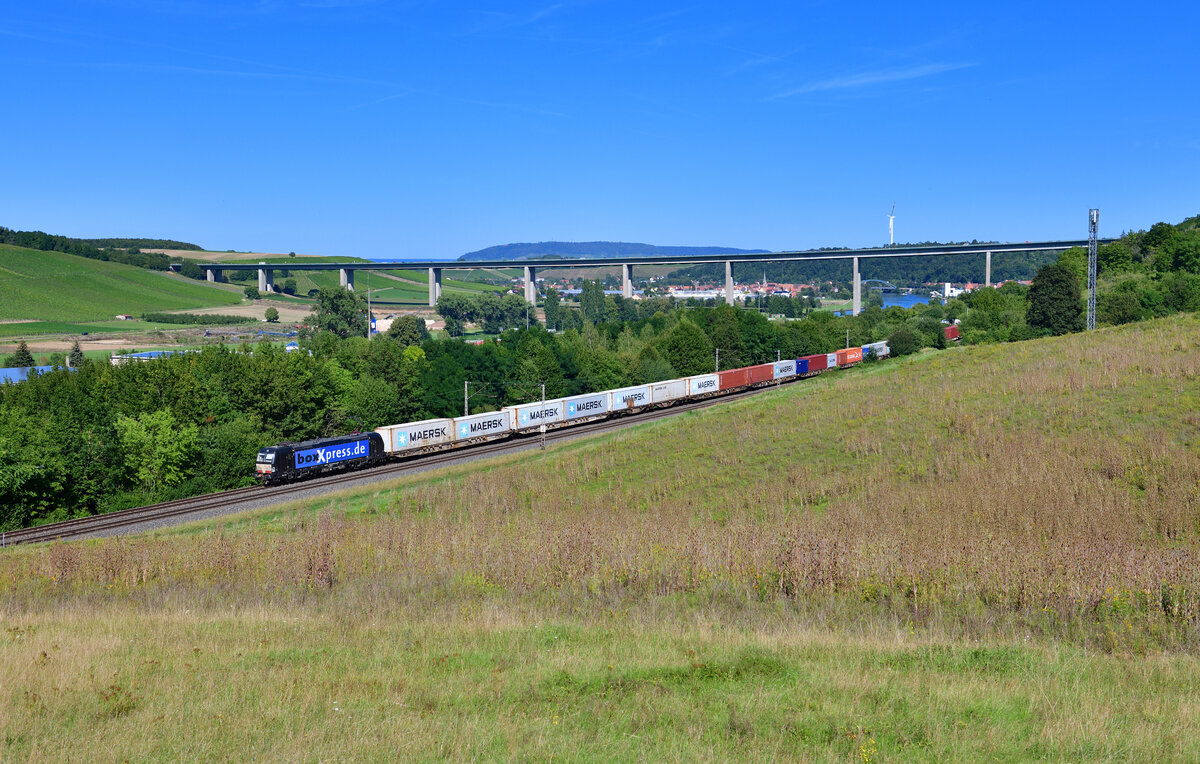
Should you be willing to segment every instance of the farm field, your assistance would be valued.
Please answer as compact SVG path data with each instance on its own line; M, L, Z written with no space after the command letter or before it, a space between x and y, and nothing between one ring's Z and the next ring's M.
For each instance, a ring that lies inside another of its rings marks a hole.
M530 454L424 473L388 485L143 537L0 551L1 661L16 668L0 695L4 759L70 758L450 758L920 760L1193 760L1200 756L1200 384L1200 317L1185 315L1090 333L1014 344L955 348L823 375L747 399Z
M0 319L39 319L51 322L72 323L96 320L111 320L115 315L123 313L138 315L144 312L175 310L237 304L243 299L237 291L121 264L89 259L63 253L38 251L9 245L0 245L0 291L5 297L0 303Z
M371 273L369 279L365 271L355 275L357 289L364 289L369 281L373 295L382 288L392 291L382 299L401 303L428 304L428 273L423 270L386 270ZM341 283L338 271L309 271L297 270L286 276L276 269L274 279L277 286L281 286L285 278L294 278L297 283L297 294L304 295L311 289L338 287ZM476 282L460 281L444 276L442 282L443 292L474 294L495 290L496 287ZM256 258L232 257L223 261L231 263L252 263L265 262L275 265L302 265L297 259L284 256L263 257ZM304 260L323 262L371 262L362 258L326 257L309 257ZM254 285L256 281L245 282Z

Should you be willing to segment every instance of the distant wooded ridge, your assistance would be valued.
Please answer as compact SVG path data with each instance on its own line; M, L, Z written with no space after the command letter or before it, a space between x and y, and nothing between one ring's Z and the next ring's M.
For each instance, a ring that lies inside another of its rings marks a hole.
M762 249L742 249L723 247L713 247L661 246L642 243L601 241L591 242L565 242L551 241L534 243L513 243L494 246L468 253L460 257L459 261L490 260L518 260L554 257L581 257L614 258L629 256L676 255L690 255L757 254L770 252Z
M49 234L39 231L17 231L0 226L0 242L43 251L59 251L74 254L81 254L80 250L85 250L89 247L101 249L167 249L201 251L201 247L195 244L166 239L132 238L78 238Z

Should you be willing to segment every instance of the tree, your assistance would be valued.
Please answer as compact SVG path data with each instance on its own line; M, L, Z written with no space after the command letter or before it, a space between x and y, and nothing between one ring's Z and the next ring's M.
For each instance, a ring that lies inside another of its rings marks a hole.
M406 314L395 318L388 330L386 335L402 346L419 345L430 337L424 319L414 315Z
M1124 242L1113 242L1099 247L1097 254L1097 272L1107 274L1124 272L1132 269L1133 257L1130 249Z
M320 289L316 297L316 315L313 320L314 326L319 330L329 331L343 339L350 336L365 336L367 332L367 304L365 298L351 291L341 287L326 287Z
M282 289L283 293L290 295L295 295L298 287L296 279L292 278L287 278L284 282Z
M680 375L689 376L713 371L715 359L713 346L708 337L697 325L685 319L663 337L659 349L662 356Z
M516 348L517 362L508 391L509 404L523 403L537 400L541 394L541 385L545 383L545 396L547 400L565 395L566 389L561 368L552 351L541 342L534 332L522 332ZM543 329L538 332L548 337Z
M902 356L914 353L920 349L921 345L920 341L916 334L910 329L906 327L900 327L887 338L888 346L891 354L895 356Z
M556 290L552 288L548 287L544 296L543 305L546 327L551 330L557 330L561 314L561 306L560 299Z
M469 298L459 294L444 294L437 299L436 310L445 320L446 331L452 335L461 334L464 324L475 317L475 308Z
M461 336L464 330L464 322L457 318L449 316L444 317L444 325L446 333L452 337Z
M10 360L10 365L17 368L24 367L31 367L35 365L34 359L25 341L21 339L15 352Z
M1040 267L1028 292L1029 305L1027 320L1031 327L1049 330L1054 335L1083 330L1085 325L1079 282L1071 268L1060 264L1053 264Z
M79 368L85 363L85 357L78 341L74 341L69 356L69 363L72 368Z
M1073 247L1062 252L1057 260L1058 264L1063 265L1070 268L1080 282L1086 282L1087 278L1088 262L1088 251L1082 247Z
M579 299L583 317L586 322L593 323L603 320L605 308L605 296L600 281L587 280L583 282Z
M721 369L738 368L745 365L747 360L739 316L744 311L727 305L720 305L710 314L711 318L706 328L713 347L721 350ZM762 314L752 314L760 318Z
M195 280L206 280L206 272L198 264L189 261L183 263L180 268L180 274L185 277Z
M118 415L115 426L127 468L142 488L152 493L160 488L183 482L190 461L197 450L198 428L193 424L179 424L168 408L140 414L135 418Z
M1141 240L1142 245L1149 248L1158 248L1174 235L1176 230L1174 226L1164 222L1158 222L1151 226L1149 230L1142 235Z
M268 307L265 312L264 316L267 322L272 323L277 323L279 320L279 311L274 307Z
M1180 311L1195 311L1200 310L1200 275L1186 273L1174 273L1163 280L1166 307L1171 310Z
M257 287L251 286L246 286L243 291L246 297L251 300L256 300L260 299L261 295Z
M1162 251L1166 257L1170 257L1170 263L1174 270L1192 273L1200 272L1200 232L1191 231L1187 232L1178 232L1167 240L1162 247Z
M1102 322L1115 325L1127 323L1139 320L1143 317L1142 305L1136 290L1119 290L1108 294L1104 294L1100 296L1098 311L1099 318Z

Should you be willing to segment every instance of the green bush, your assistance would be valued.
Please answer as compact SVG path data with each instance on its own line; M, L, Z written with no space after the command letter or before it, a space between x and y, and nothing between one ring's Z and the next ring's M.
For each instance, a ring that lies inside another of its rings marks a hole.
M902 356L911 354L920 349L921 344L917 334L907 327L901 327L891 334L887 339L891 355L896 356Z

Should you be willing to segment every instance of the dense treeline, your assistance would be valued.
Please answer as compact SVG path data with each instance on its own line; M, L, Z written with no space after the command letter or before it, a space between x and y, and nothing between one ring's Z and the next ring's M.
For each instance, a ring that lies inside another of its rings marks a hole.
M116 262L152 270L168 271L170 260L165 254L140 252L136 247L128 250L114 248L114 245L104 244L103 248L92 242L135 241L155 242L157 240L88 240L52 235L37 231L15 231L0 226L0 243L44 251L55 251L98 260Z
M1158 222L1147 231L1133 232L1097 249L1097 318L1099 325L1113 325L1200 309L1200 215L1175 226ZM1084 289L1087 279L1087 251L1081 247L1062 252L1055 263L1040 268L1031 289L1008 283L999 289L982 289L947 304L947 309L960 302L968 308L962 323L964 341L975 342L1019 340L1048 333L1076 332L1084 327Z
M720 369L828 350L885 337L900 327L911 327L925 345L940 337L940 323L916 310L872 308L854 319L820 312L807 321L771 322L759 313L726 307L678 308L660 300L652 313L627 321L600 322L554 335L538 325L505 330L499 338L476 345L449 338L431 338L419 318L403 316L388 333L370 339L350 333L364 328L343 319L317 317L313 324L326 329L301 339L302 351L289 353L267 342L249 348L211 347L146 363L112 366L101 361L82 361L74 371L58 370L18 384L0 386L0 527L8 528L243 485L251 481L255 451L268 444L370 429L386 424L462 414L464 382L469 382L473 412L538 398L543 384L548 398L711 371L720 348ZM322 311L362 314L358 296L343 290L326 290Z
M140 317L147 322L189 325L219 325L242 324L256 322L256 319L233 315L215 314L168 313L145 313Z
M173 240L138 238L101 238L97 239L82 239L82 241L101 248L146 249L163 249L180 250L203 251L203 248L195 244Z

